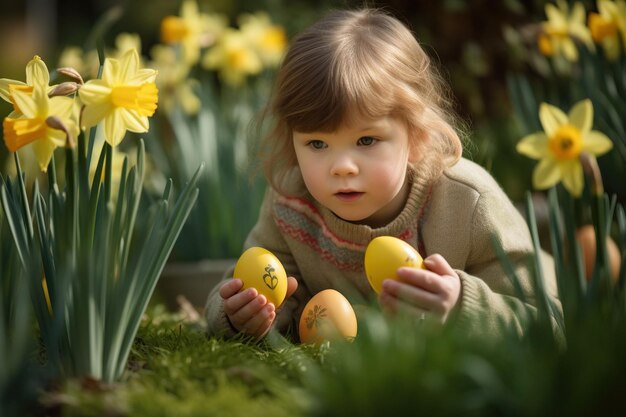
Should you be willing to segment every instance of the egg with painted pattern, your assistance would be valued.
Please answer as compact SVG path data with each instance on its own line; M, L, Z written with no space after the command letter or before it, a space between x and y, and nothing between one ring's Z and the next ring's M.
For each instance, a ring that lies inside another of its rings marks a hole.
M243 283L242 291L248 288L255 288L259 293L264 295L268 301L279 307L285 299L287 288L287 277L286 272L282 264L274 254L264 248L258 247L251 247L242 253L237 262L233 274L233 278L241 279Z
M365 252L364 267L366 275L372 287L376 293L380 293L383 279L397 279L397 270L401 267L412 267L425 269L423 259L415 248L406 242L398 238L390 236L380 236L373 239L368 245Z
M353 308L349 301L339 292L333 289L326 289L314 295L304 307L299 323L299 334L301 343L314 344L319 344L325 341L342 340L352 341L357 336L357 319Z

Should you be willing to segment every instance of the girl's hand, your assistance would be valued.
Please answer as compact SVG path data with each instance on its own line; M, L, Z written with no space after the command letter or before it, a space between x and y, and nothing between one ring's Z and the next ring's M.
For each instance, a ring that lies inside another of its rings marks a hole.
M443 324L459 300L461 288L460 279L444 258L437 253L424 259L425 269L402 267L397 270L398 280L387 279L382 282L382 290L379 296L379 302L382 308L391 313L396 313L400 311L406 311L421 317L426 313L439 318Z
M219 292L224 301L224 310L232 326L238 331L252 336L256 338L261 338L267 334L271 327L276 316L276 309L273 303L268 302L266 297L253 288L249 288L239 293L244 283L239 279L229 279L221 287ZM292 277L288 277L287 291L285 300L293 294L297 287L297 283L296 279Z

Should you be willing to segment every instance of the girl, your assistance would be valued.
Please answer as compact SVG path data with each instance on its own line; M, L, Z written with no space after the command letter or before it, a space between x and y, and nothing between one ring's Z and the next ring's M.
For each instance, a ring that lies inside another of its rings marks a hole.
M296 340L301 310L314 293L332 287L346 296L353 304L366 303L375 295L363 271L364 252L368 243L377 236L392 235L411 243L423 255L427 269L399 268L399 280L385 280L377 301L383 309L392 313L400 310L414 312L417 318L427 314L445 323L453 311L458 324L470 328L476 322L494 329L503 323L522 331L524 316L535 308L518 299L493 250L491 238L494 234L511 260L517 263L517 273L525 290L532 291L525 260L533 251L526 223L491 176L479 166L461 157L462 145L452 123L442 83L423 50L405 25L380 10L334 11L294 39L282 63L269 109L274 127L260 148L269 186L257 221L244 246L260 246L276 254L289 274L287 297L279 310L253 288L241 292L241 279L227 279L210 293L206 310L209 333L226 336L243 333L260 339L273 327ZM548 276L548 287L555 293L554 276ZM554 271L548 263L544 271Z

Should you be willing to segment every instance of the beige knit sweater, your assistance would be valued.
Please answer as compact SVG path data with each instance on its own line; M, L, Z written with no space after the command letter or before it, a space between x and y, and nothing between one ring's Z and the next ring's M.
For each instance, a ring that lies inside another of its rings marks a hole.
M530 304L525 304L517 298L511 280L506 276L494 251L491 238L493 234L516 267L516 272L526 293L531 294L531 281L526 260L533 250L527 224L494 179L480 166L463 158L434 181L419 176L419 171L414 172L411 192L401 213L388 225L377 229L344 221L316 202L296 180L292 186L301 189L303 197L286 197L268 189L261 209L258 221L245 242L245 247L261 246L274 253L283 264L288 274L297 278L299 284L296 293L286 301L278 312L275 326L282 333L296 340L299 319L304 305L315 293L331 287L344 294L353 305L371 303L375 296L365 275L363 265L365 247L374 238L384 234L399 237L418 249L423 257L437 253L441 254L460 276L462 286L455 323L471 331L477 322L496 333L502 323L522 333L526 316L536 309ZM223 311L218 285L207 299L206 314L209 335L233 336L235 332ZM558 307L553 264L550 257L542 252L543 268L547 285ZM231 277L231 269L225 278Z

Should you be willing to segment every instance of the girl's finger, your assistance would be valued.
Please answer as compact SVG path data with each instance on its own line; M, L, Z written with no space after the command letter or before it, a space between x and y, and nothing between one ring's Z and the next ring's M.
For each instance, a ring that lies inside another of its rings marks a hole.
M424 261L425 265L427 269L439 275L444 276L448 275L451 276L455 276L456 274L444 257L439 254L434 254L427 257Z
M231 297L241 290L243 283L240 279L229 279L220 287L219 294L223 299L227 299Z
M398 300L422 309L439 311L441 308L441 301L438 294L425 290L422 288L394 280L383 280L383 292Z
M272 323L275 317L275 306L271 303L267 303L263 308L242 326L242 329L245 333L260 337L268 330Z
M242 308L254 299L258 294L257 290L253 288L249 288L228 298L224 300L224 309L227 314L232 314L236 312Z
M438 293L441 291L441 277L434 273L425 269L411 268L403 267L398 269L397 273L399 282L407 284L411 286L420 288L427 292Z
M251 318L257 314L268 304L267 299L264 295L258 295L251 300L240 308L232 312L229 316L232 321L237 323L241 325L245 325Z

